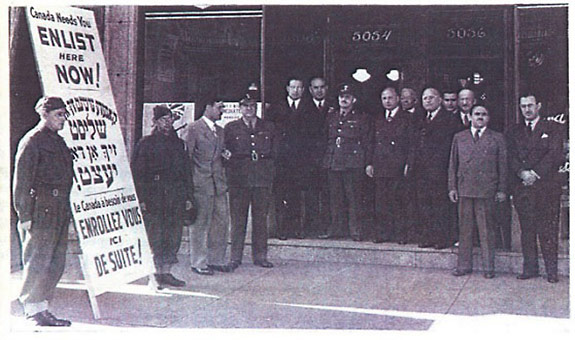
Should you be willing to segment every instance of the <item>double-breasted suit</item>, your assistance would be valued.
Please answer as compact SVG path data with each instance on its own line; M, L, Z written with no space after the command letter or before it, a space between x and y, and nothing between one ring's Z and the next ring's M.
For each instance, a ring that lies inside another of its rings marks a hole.
M452 114L441 108L431 120L427 119L426 113L417 117L414 123L414 142L411 146L411 150L408 163L410 168L408 176L415 181L418 210L419 240L420 245L425 246L435 245L441 248L448 246L453 242L452 217L449 213L450 202L447 193L447 174L451 144L454 133L458 131L458 124Z
M225 260L229 222L229 217L227 197L227 185L222 160L222 152L224 148L224 129L212 122L207 122L207 117L203 117L189 125L186 138L191 163L195 205L197 209L197 215L195 223L190 227L190 251L191 267L199 269L203 269L209 266L222 266L226 264Z
M405 194L406 186L404 172L407 163L412 137L411 114L397 108L388 112L384 111L375 115L373 127L373 138L368 149L367 163L373 166L373 176L375 180L375 200L376 222L374 232L376 239L380 238L384 241L393 240L403 242L407 241L407 224L405 223L407 202Z
M251 204L252 218L252 258L255 263L267 261L267 241L268 237L267 220L269 205L272 200L272 188L275 172L275 161L277 157L277 136L273 123L257 118L254 126L250 127L242 118L225 125L225 146L231 153L231 158L225 162L230 192L230 205L232 226L231 231L231 264L240 265L242 261L247 224L248 210Z
M491 273L494 271L494 259L495 237L494 212L496 193L507 193L507 177L508 173L507 152L506 142L502 134L486 128L475 141L471 129L465 130L455 134L452 142L448 174L448 191L458 193L459 234L458 269L463 272L472 271L473 232L475 223L478 227L484 270Z
M558 228L558 220L560 204L561 183L558 171L564 160L562 150L562 135L561 126L557 123L540 118L532 131L523 122L515 126L509 131L508 138L510 158L511 186L514 204L516 208L521 226L521 244L524 261L523 270L525 274L534 275L539 273L537 245L537 237L540 244L546 271L549 276L557 276ZM524 185L518 175L524 170L533 170L539 177L533 185Z

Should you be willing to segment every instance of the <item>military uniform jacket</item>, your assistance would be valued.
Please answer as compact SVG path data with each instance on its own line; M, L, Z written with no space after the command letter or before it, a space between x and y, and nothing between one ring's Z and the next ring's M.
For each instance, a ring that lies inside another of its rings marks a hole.
M445 189L445 183L447 183L447 176L452 139L455 133L459 131L458 123L452 114L441 108L432 121L428 121L426 117L427 112L423 112L414 122L414 141L411 145L411 150L408 162L410 167L413 171L413 175L418 178L422 178L442 185Z
M354 109L343 117L340 113L338 109L331 108L328 112L325 125L327 140L323 161L323 167L334 171L358 168L364 168L367 164L367 152L371 138L370 118L366 113Z
M540 187L544 190L546 186L551 185L556 186L560 185L560 175L558 171L564 160L562 149L562 144L563 134L560 125L554 122L544 120L540 118L533 131L529 131L523 122L514 126L509 132L507 138L509 150L510 164L510 169L513 189L523 188L519 175L520 171L525 170L534 170L541 178L535 182L534 186Z
M231 158L225 162L226 172L229 186L244 187L271 187L272 185L275 173L275 161L277 153L278 143L278 138L273 123L258 118L254 129L252 130L247 126L242 118L229 123L225 126L225 148L231 152Z
M473 142L473 137L470 128L454 135L451 150L448 177L448 191L457 190L459 197L490 198L494 198L497 191L507 193L507 174L508 176L507 150L505 140L503 134L494 131L486 128L477 142Z
M190 125L186 134L186 141L192 166L192 176L194 188L194 192L209 195L219 195L227 191L227 187L224 169L222 161L222 152L224 148L224 129L215 124L216 134L212 131L204 120L201 119L194 122Z
M374 166L374 177L378 177L399 178L403 177L403 173L408 156L412 139L412 126L410 123L410 117L411 113L399 109L391 119L386 119L385 112L378 113L374 119L373 136L372 140L368 149L367 162Z
M73 161L72 156L62 137L55 132L45 127L36 126L23 137L19 144L15 161L15 169L13 183L13 196L15 209L21 222L31 221L39 205L49 205L53 198L67 200L69 207L69 195L73 180ZM42 207L46 210L50 207Z
M190 161L183 141L177 135L174 130L168 135L164 135L155 129L151 135L143 137L136 146L132 161L132 172L135 185L140 201L146 204L146 208L151 212L159 212L164 203L164 196L169 195L182 203L186 200L193 201L193 189L191 180Z

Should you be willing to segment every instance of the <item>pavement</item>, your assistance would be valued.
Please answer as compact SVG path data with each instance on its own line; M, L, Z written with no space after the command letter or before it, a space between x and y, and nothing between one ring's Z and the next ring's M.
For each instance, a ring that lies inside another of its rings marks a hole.
M560 283L550 284L542 277L524 281L517 280L513 273L498 273L493 280L484 279L481 272L461 277L453 277L448 270L363 263L286 260L269 256L275 267L269 270L252 265L247 247L244 263L234 273L217 273L213 276L201 276L190 272L188 256L182 255L173 272L176 277L186 280L187 284L184 288L155 291L147 285L147 277L96 297L102 318L94 320L79 264L75 256L70 256L64 276L57 288L51 310L56 316L73 320L71 328L43 329L31 327L24 317L17 299L21 271L10 274L10 309L8 334L19 338L23 335L65 336L102 338L102 332L131 334L189 336L193 334L202 338L224 335L259 337L291 337L295 336L336 337L359 333L363 337L378 337L393 333L394 337L456 335L463 331L467 334L519 334L548 336L550 331L554 338L570 337L575 334L570 311L569 276L560 276Z

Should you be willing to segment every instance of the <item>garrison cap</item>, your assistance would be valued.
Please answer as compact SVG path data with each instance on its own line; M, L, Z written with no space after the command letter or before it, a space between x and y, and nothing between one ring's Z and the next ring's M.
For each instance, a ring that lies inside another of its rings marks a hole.
M46 97L41 97L37 102L35 106L35 108L36 112L40 112L44 110L47 112L58 109L62 108L66 108L66 105L62 98L58 97L48 96L44 96Z
M248 106L249 105L255 105L256 103L256 99L251 97L252 96L247 95L246 96L242 98L239 102L240 105Z
M349 94L356 96L355 95L355 90L353 86L349 84L343 83L345 84L341 84L338 89L338 95Z

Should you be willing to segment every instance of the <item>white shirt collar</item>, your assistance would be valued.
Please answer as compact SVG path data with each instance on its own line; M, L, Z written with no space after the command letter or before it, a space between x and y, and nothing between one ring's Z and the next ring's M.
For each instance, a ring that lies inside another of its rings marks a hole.
M412 108L407 110L408 112L413 113L415 112L415 107Z
M318 100L314 98L313 99L313 100L315 104L316 108L317 107L320 105L321 102L322 106L325 105L325 100L326 99Z
M299 103L301 99L302 98L296 99L294 101L294 99L288 96L287 98L289 106L290 106L290 108L295 101L296 110L299 106Z
M399 106L397 106L397 107L391 110L390 111L389 117L387 117L387 111L388 111L390 110L385 109L386 118L393 118L395 116L399 109Z
M437 109L431 112L431 120L433 120L439 111L441 107L438 107Z
M529 121L525 120L525 125L528 126L530 121L531 123L532 121L532 130L536 129L535 128L535 127L540 119L540 116L539 116L534 119L535 120Z
M475 127L471 126L471 129L472 135L475 134L475 131L479 131L479 137L481 137L485 131L486 129L486 127L484 127L480 129L476 129Z
M206 123L210 129L210 130L215 131L216 131L215 123L211 120L205 116L202 116L202 118Z

